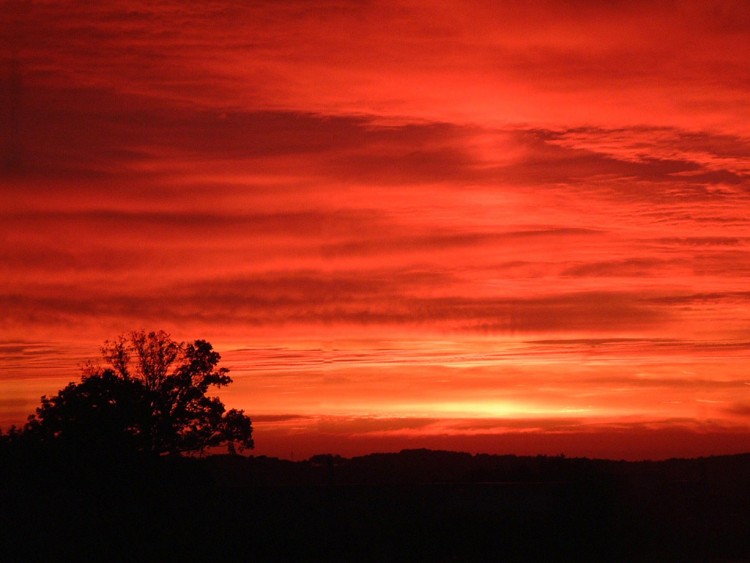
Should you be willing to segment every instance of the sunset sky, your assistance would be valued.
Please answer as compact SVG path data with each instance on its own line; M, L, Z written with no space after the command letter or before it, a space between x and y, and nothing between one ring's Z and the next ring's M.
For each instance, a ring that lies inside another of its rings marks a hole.
M167 330L176 340L208 339L220 353L235 382L220 394L228 406L245 409L254 421L256 453L301 458L326 451L346 455L424 447L495 453L582 455L634 459L750 452L750 7L746 2L432 1L111 1L98 3L5 0L0 11L2 58L0 214L0 428L21 423L47 394L78 378L83 360L97 357L102 342L132 329Z

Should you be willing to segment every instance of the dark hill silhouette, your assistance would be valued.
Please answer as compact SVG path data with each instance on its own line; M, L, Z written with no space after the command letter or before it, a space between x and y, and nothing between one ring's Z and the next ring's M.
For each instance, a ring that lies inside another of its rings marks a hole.
M265 457L214 456L201 461L219 494L255 516L254 529L263 530L270 545L286 547L267 555L327 560L554 561L665 561L748 560L750 556L750 454L660 461L633 462L544 456L528 457L407 449L399 453L373 454L347 459L327 454L296 462ZM313 551L294 551L297 545L305 545Z
M262 456L215 455L204 458L144 457L105 459L83 465L48 457L45 450L7 448L0 449L0 533L3 553L19 553L19 560L47 559L78 560L198 560L219 556L267 561L672 561L750 560L750 454L647 462L630 462L542 456L486 455L411 449L394 454L374 454L348 459L326 454L295 462Z

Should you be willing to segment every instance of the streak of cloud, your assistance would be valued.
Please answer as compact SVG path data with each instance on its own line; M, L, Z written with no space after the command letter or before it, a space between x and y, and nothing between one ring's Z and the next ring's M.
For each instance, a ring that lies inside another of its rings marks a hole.
M749 365L750 315L746 280L750 275L750 105L747 101L750 18L743 2L624 3L443 1L325 2L217 2L189 4L119 1L81 6L68 2L7 3L0 16L3 45L2 161L0 172L0 377L7 393L0 404L0 427L19 420L21 409L75 377L78 362L97 354L97 344L126 330L164 327L180 339L207 338L224 354L237 379L226 395L233 406L246 409L287 448L287 436L315 435L319 447L367 439L369 444L457 444L460 437L484 448L537 433L539 444L606 450L603 436L630 432L629 447L653 430L653 443L668 449L670 436L731 435L747 421L743 379ZM555 433L570 441L547 441ZM659 449L642 445L643 456Z

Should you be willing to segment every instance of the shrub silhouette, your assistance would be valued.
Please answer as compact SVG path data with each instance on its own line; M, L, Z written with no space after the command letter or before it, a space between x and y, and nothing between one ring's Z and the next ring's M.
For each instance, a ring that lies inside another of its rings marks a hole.
M216 368L221 357L206 340L197 340L191 343L173 341L167 333L137 331L105 343L101 350L107 366L88 364L79 383L71 383L51 398L42 397L42 404L24 427L24 435L43 443L54 444L75 450L119 450L161 455L200 451L226 443L230 452L253 447L251 419L240 410L227 410L219 398L206 395L210 388L228 385L231 381L226 368Z

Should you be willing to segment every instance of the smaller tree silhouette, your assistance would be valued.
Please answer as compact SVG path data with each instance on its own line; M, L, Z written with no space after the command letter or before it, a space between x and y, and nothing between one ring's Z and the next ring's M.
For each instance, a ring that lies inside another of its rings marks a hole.
M143 387L135 381L120 378L111 370L104 370L100 373L84 377L80 383L70 383L53 397L42 396L41 405L30 418L24 429L24 434L44 444L61 446L67 451L79 454L89 453L144 451L149 449L143 431L148 425L150 415Z
M84 367L82 381L68 385L52 398L42 397L42 403L26 424L23 432L40 440L78 448L88 447L161 454L202 451L209 447L226 444L230 452L253 447L251 419L241 410L227 410L219 398L206 395L210 388L226 386L232 381L226 368L217 368L220 356L207 341L175 342L165 331L153 332L136 331L104 344L102 354L107 366L90 363Z

